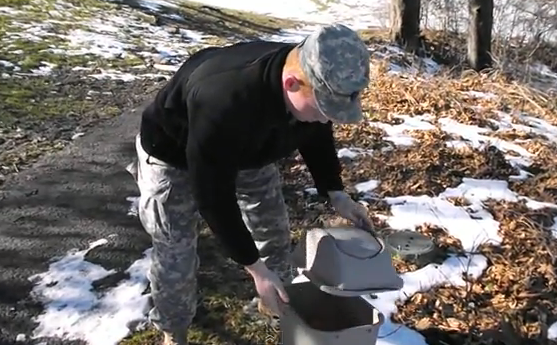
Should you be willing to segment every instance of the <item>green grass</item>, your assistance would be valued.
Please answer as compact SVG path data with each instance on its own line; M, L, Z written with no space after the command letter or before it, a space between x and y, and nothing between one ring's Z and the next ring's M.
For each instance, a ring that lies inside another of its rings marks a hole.
M336 0L310 0L314 3L315 3L319 10L325 10L327 9L329 4L333 3L337 3L340 1Z
M7 16L0 16L0 40L2 40L2 45L0 49L0 59L20 64L21 72L25 73L40 66L42 61L67 67L82 66L86 65L90 61L95 61L98 57L83 55L70 56L64 53L60 54L48 51L49 48L57 48L63 50L67 48L67 42L64 38L56 36L56 34L66 35L71 29L80 28L79 22L61 23L52 23L48 31L51 35L42 37L40 41L18 36L20 34L25 34L24 29L15 24L17 23L28 24L39 23L47 18L47 11L54 9L54 0L48 0L40 3L42 5L34 4L30 7L26 8L24 12L13 17ZM11 6L16 8L26 5L30 5L30 1L16 0L0 0L0 6ZM79 16L77 10L67 14L76 19L83 18L84 13Z
M30 78L14 78L4 79L0 86L0 98L3 100L0 103L0 127L8 127L16 125L20 126L31 127L48 119L63 116L82 114L86 113L96 108L96 104L91 100L85 99L77 93L73 94L60 89L55 80L37 77ZM109 116L115 113L117 108L107 106L103 112Z
M74 67L94 67L123 69L145 63L142 58L131 55L125 58L104 59L91 54L77 55L69 55L64 52L71 48L65 38L55 34L67 35L72 29L87 29L80 21L94 15L98 16L99 11L117 9L117 5L99 0L67 0L76 7L68 7L68 16L75 19L67 22L51 23L48 31L54 35L42 36L42 40L35 40L18 34L25 34L24 29L16 23L30 24L40 23L47 18L47 11L53 9L55 0L0 0L0 6L11 6L24 12L13 16L0 14L0 60L7 60L17 65L20 73L28 73L40 67L44 62L56 65L54 69L70 69ZM213 36L207 40L206 44L217 45L226 44L238 40L276 33L281 29L294 27L300 23L287 20L273 18L248 12L214 8L194 2L183 2L177 14L186 18L187 23L162 23L200 31ZM58 96L49 92L52 83L42 77L4 79L0 86L0 96L4 100L0 106L0 127L8 127L17 122L27 121L31 123L45 120L53 116L70 112L79 113L90 107L87 100L73 100L65 95ZM152 23L158 20L154 17L137 11L137 16ZM128 43L136 44L141 49L141 38L129 38ZM191 54L202 46L193 46L188 49ZM0 73L4 68L8 73L12 69L0 66ZM64 22L69 19L61 18Z
M64 47L64 41L55 37L50 37L38 42L25 39L18 39L11 41L10 45L0 52L0 57L11 62L19 62L20 71L25 73L40 66L43 61L59 65L63 65L67 67L82 66L86 65L88 61L92 61L95 57L89 57L85 55L69 56L65 54L57 54L46 51L51 45L58 47ZM13 53L20 51L20 54Z
M17 8L25 5L29 5L31 2L31 0L0 0L0 6L5 7L5 6L9 7L13 7Z
M74 55L65 54L65 50L70 49L67 41L63 38L55 35L43 36L41 40L35 40L16 36L24 31L15 22L25 24L40 23L49 7L53 8L54 0L44 1L44 8L30 1L18 0L0 0L0 6L8 6L19 8L24 5L32 5L32 7L26 7L24 13L13 17L0 15L0 39L2 43L0 50L0 60L6 60L16 64L19 69L18 73L28 73L41 66L43 62L55 64L54 69L68 69L79 66L84 67L121 68L143 64L143 60L137 57L131 56L124 58L105 59L92 54ZM63 116L67 114L83 114L95 108L94 102L80 97L72 97L72 92L53 92L56 88L54 79L38 76L31 77L14 77L3 79L0 85L0 119L0 128L6 128L18 124L24 124L29 127L51 118ZM90 0L73 0L69 2L89 7L80 7L72 8L68 14L77 20L69 23L53 23L48 31L53 34L66 34L72 29L80 28L79 19L86 19L92 12L115 7L102 1ZM105 112L112 115L115 110L108 107ZM50 51L50 49L62 49L61 53ZM0 66L0 72L6 67ZM8 73L12 68L7 68Z

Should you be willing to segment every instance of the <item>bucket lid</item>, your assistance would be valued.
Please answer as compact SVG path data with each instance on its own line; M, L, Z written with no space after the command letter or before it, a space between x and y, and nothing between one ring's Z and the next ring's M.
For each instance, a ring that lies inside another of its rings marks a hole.
M302 273L323 291L332 294L342 296L357 296L401 289L404 281L398 276L392 263L391 252L384 244L382 240L369 231L348 227L335 227L333 228L316 228L306 232L292 254L292 261L294 265L302 269Z
M434 246L432 239L416 231L405 230L403 231L397 231L389 235L386 239L386 243L390 246L392 251L403 256L410 255L420 255L425 254L433 250Z

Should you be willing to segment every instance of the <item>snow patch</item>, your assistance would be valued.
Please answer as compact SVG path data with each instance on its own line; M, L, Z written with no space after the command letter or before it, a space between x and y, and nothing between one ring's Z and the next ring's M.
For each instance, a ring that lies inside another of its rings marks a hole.
M369 180L369 181L358 183L354 186L356 190L360 193L364 193L369 192L373 190L379 186L380 182L381 181L375 180Z
M373 154L373 150L368 149L368 150L355 147L351 147L347 148L342 148L337 151L337 156L340 158L346 158L353 159L361 155L369 155Z
M405 115L396 115L395 117L403 120L403 123L395 125L388 124L380 122L370 122L370 125L376 127L383 129L387 134L384 139L392 142L396 145L405 146L412 146L417 141L408 133L411 131L419 131L432 130L436 128L434 125L429 122L432 118L430 115L411 116Z
M116 286L101 293L93 292L93 282L117 272L113 270L107 270L100 266L86 261L85 256L90 250L108 243L107 239L101 239L90 244L87 249L78 251L71 251L64 257L50 264L48 271L29 278L36 284L31 294L45 304L45 311L34 320L39 324L33 334L33 338L50 337L59 337L69 340L85 340L91 345L115 345L130 333L128 325L131 321L144 320L149 296L143 294L148 284L147 275L150 262L151 248L144 252L144 256L133 263L125 272L129 274L129 278L122 281Z
M548 329L548 339L551 340L557 340L557 322L554 322Z

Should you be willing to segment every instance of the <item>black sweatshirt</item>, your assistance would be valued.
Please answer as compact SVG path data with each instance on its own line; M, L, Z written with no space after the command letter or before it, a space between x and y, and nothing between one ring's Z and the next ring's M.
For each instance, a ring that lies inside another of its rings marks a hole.
M154 101L143 113L141 127L141 143L147 153L176 167L188 171L189 179L200 213L224 247L228 256L241 265L250 265L257 261L259 254L250 233L244 224L236 197L235 183L238 170L258 168L290 155L297 149L306 163L320 195L327 197L327 191L344 189L340 175L341 169L335 148L331 123L307 123L296 121L286 108L282 88L282 71L287 55L294 45L286 43L255 41L224 47L204 49L193 55L184 63L165 87L160 90Z

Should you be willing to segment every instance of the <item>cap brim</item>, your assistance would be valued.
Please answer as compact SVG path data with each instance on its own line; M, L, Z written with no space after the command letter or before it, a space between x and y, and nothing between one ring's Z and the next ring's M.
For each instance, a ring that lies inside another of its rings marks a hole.
M316 102L319 109L323 114L333 122L345 124L354 124L360 122L363 118L363 112L360 97L353 99L346 96L333 95L333 94L321 91L315 87L314 91Z

